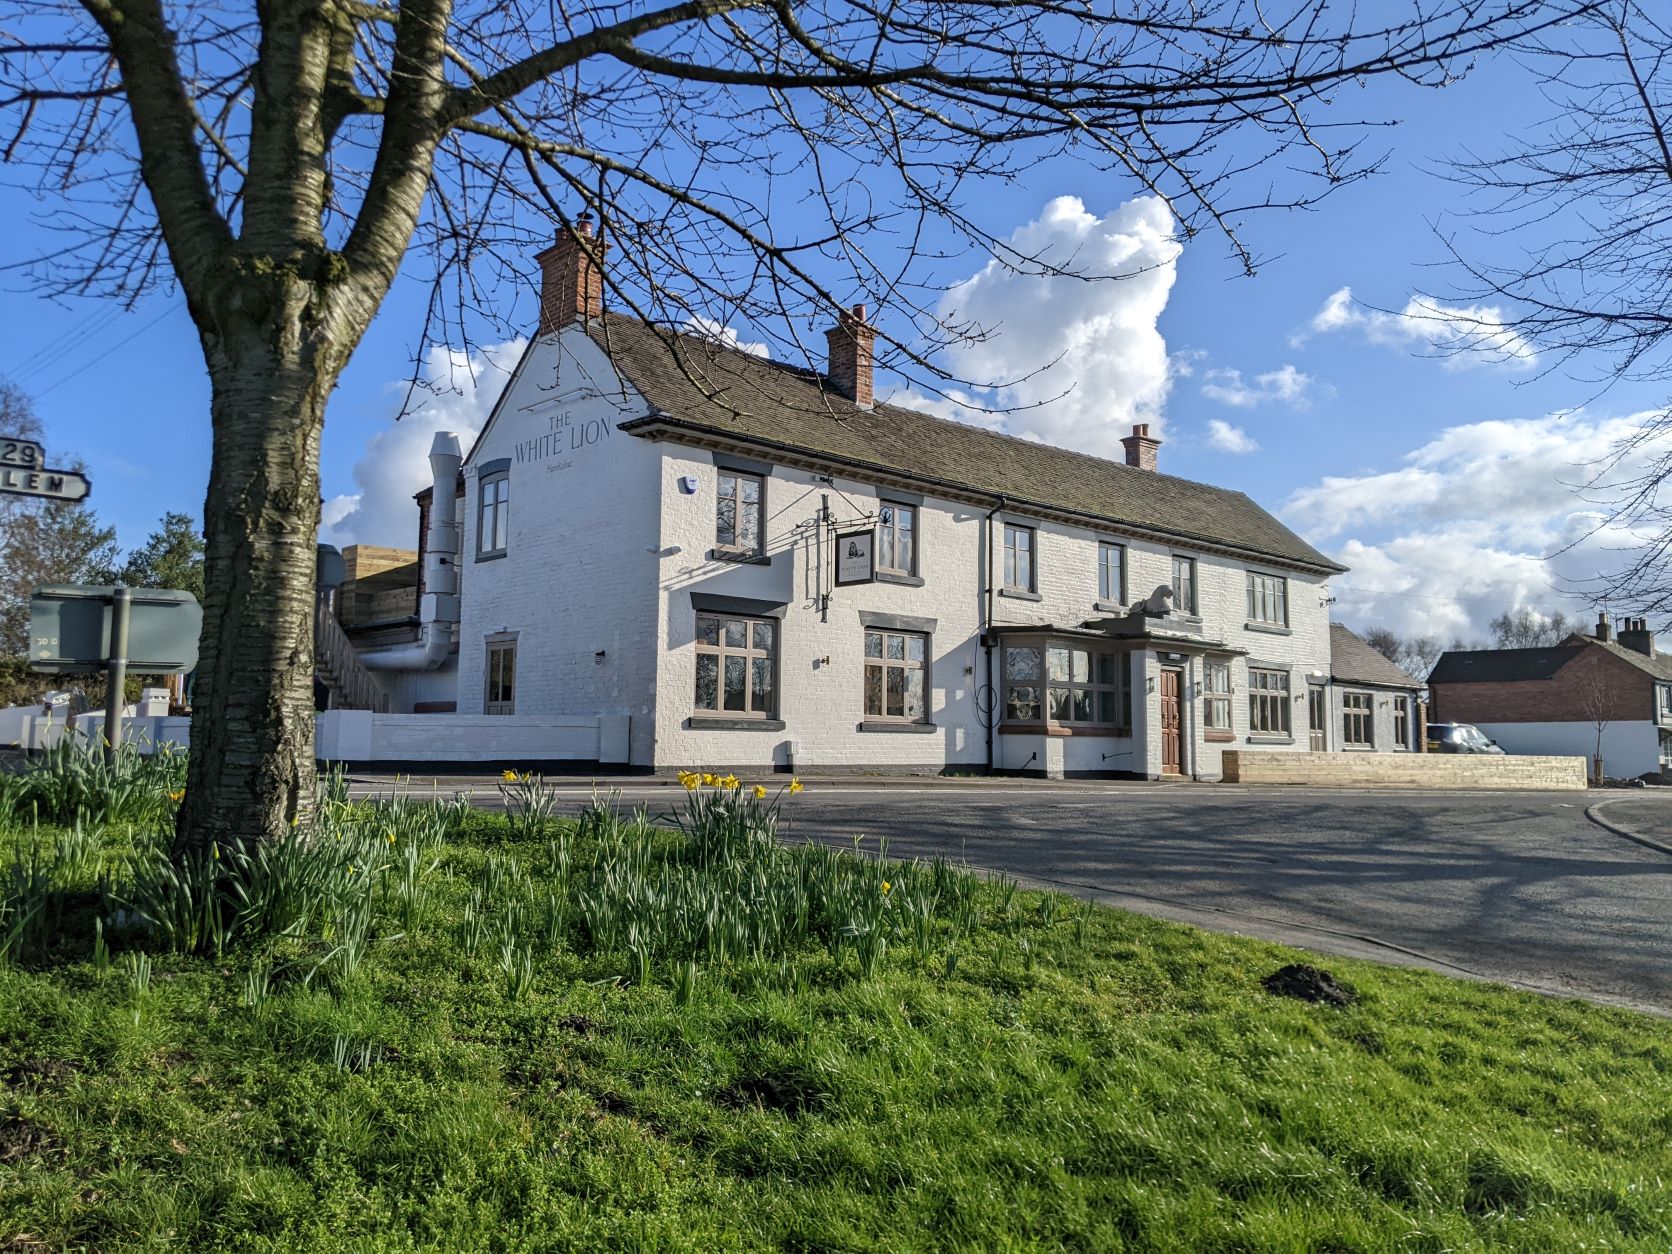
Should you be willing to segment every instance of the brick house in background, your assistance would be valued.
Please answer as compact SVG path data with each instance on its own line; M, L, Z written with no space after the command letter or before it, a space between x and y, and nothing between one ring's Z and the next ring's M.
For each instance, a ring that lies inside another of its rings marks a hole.
M1644 619L1630 619L1614 640L1606 614L1599 619L1594 635L1576 634L1554 647L1498 650L1450 651L1441 656L1429 678L1431 723L1473 723L1511 753L1594 756L1601 722L1604 771L1614 777L1633 777L1672 768L1672 656L1660 654Z

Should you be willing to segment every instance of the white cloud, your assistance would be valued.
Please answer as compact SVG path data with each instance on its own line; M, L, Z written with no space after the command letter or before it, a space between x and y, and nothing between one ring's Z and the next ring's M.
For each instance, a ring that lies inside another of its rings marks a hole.
M416 408L371 436L352 473L359 492L334 497L323 504L320 540L340 546L358 543L415 549L419 517L412 496L432 481L427 457L436 432L455 431L466 453L491 412L527 342L522 338L488 347L473 355L443 347L432 348L424 364L423 379L429 390ZM405 397L406 384L391 384L390 391Z
M698 315L687 319L686 330L692 334L711 340L725 347L736 349L760 358L770 358L771 354L768 343L742 340L736 329L705 316Z
M1218 419L1209 420L1209 443L1215 448L1221 451L1234 454L1247 454L1258 450L1259 446L1243 429Z
M1016 230L1007 242L1024 258L1011 265L996 259L943 296L937 313L950 325L973 323L988 333L982 341L948 349L946 365L954 375L977 384L998 384L982 402L1010 413L987 416L956 404L924 407L1011 433L1089 452L1120 457L1119 441L1136 422L1148 422L1159 432L1171 378L1166 345L1156 325L1174 283L1179 249L1170 212L1157 197L1140 197L1097 217L1075 196L1050 200L1038 218ZM1049 274L1049 266L1081 274L1121 276L1093 281ZM921 397L899 397L898 404L923 403Z
M1413 295L1398 313L1366 307L1353 299L1351 288L1344 286L1330 295L1310 321L1307 331L1291 336L1291 345L1298 347L1313 333L1355 332L1374 344L1440 357L1448 370L1497 364L1515 370L1532 367L1538 355L1530 343L1506 323L1500 307L1487 305L1452 306Z
M1652 459L1672 452L1672 438L1646 442L1616 467L1600 461L1623 440L1640 432L1649 415L1603 418L1572 412L1522 420L1493 421L1453 426L1404 457L1402 466L1326 478L1293 494L1279 511L1285 520L1352 570L1334 582L1337 616L1358 627L1387 626L1403 632L1473 640L1484 638L1489 618L1519 605L1583 616L1586 606L1569 594L1619 566L1648 538L1609 519L1610 484L1625 483Z
M1240 369L1217 368L1206 371L1206 381L1201 387L1202 396L1239 408L1249 408L1266 402L1281 401L1297 408L1307 407L1317 386L1315 378L1286 363L1278 369L1256 375L1252 384L1246 383ZM1175 375L1178 358L1175 354Z

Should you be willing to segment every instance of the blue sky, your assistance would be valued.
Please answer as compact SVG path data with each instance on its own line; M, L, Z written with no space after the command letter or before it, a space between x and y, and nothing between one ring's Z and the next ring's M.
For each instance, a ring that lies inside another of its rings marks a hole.
M1223 240L1207 235L1165 252L1177 255L1156 282L1041 294L1038 317L1003 334L985 364L1038 361L1037 353L1075 342L1083 375L1102 388L1006 424L1022 433L1109 452L1135 415L1162 425L1164 471L1244 490L1355 570L1338 582L1336 613L1352 625L1475 636L1494 612L1519 602L1586 613L1551 588L1614 563L1604 538L1545 560L1588 528L1596 513L1567 486L1587 478L1586 463L1660 397L1625 386L1593 400L1595 388L1539 357L1487 364L1436 358L1430 342L1445 323L1397 316L1415 292L1454 285L1429 221L1444 216L1466 229L1462 193L1427 169L1467 147L1493 152L1549 111L1514 65L1497 61L1441 92L1389 82L1343 88L1342 112L1402 119L1365 137L1366 150L1389 153L1384 174L1341 190L1313 212L1254 215L1245 238L1266 261L1255 278L1242 278ZM208 389L194 331L178 296L158 292L127 313L96 301L51 302L21 288L15 272L0 295L0 316L12 332L0 354L0 372L34 394L53 458L84 457L95 484L92 505L133 547L166 509L200 514L209 461ZM416 521L402 502L421 480L429 430L478 423L488 397L469 393L436 401L432 413L391 428L422 321L416 282L394 291L331 400L322 468L334 540L414 544ZM1155 208L1130 204L1140 189L1062 160L1034 171L1026 186L991 189L978 209L984 226L1025 239L1128 240L1157 221ZM21 261L54 243L40 221L57 206L15 187L0 187L4 261ZM955 297L1003 308L1027 285L998 274ZM976 277L987 259L972 254L950 274Z

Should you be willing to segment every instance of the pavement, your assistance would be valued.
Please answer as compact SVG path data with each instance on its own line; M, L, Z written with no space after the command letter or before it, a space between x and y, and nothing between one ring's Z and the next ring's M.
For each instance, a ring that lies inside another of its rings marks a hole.
M1551 793L1259 788L1225 785L975 779L806 779L807 793L784 801L789 835L876 850L901 858L944 856L1090 899L1196 925L1337 954L1417 966L1672 1015L1672 791ZM599 793L618 791L621 806L671 812L683 794L673 782L626 776L596 783ZM470 792L478 805L500 805L496 781L478 776L409 779L404 788ZM592 781L553 779L563 809L577 810L595 795ZM355 791L363 796L396 786L390 777L355 776Z

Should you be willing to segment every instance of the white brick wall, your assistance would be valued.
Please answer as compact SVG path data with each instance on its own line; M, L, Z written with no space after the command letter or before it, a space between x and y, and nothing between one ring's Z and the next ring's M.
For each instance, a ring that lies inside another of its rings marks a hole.
M624 393L605 356L577 328L532 343L477 448L467 457L458 694L460 715L484 711L486 640L501 631L517 634L515 710L519 714L630 715L633 729L632 761L651 761L656 648L654 638L659 511L658 490L659 447L615 430L617 423L644 413L643 399ZM510 458L509 545L504 559L477 561L477 468L498 458Z

